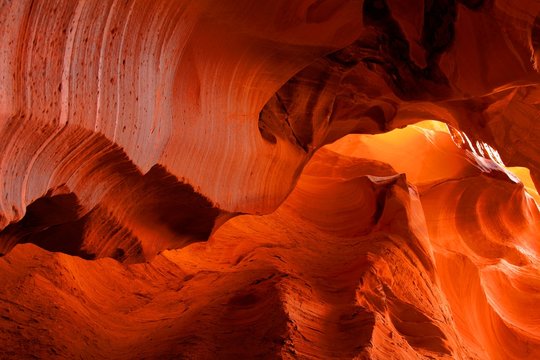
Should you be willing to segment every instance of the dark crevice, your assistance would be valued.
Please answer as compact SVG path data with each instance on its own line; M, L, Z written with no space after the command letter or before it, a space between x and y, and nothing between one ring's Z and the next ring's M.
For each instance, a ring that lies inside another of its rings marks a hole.
M457 1L471 10L479 10L483 8L487 5L488 1L484 0L459 0Z
M122 262L143 262L162 250L183 247L191 243L208 239L217 223L218 217L225 214L190 185L182 182L160 165L155 165L147 174L143 175L134 171L124 181L103 197L107 199L89 211L85 210L74 193L55 195L47 194L27 206L25 216L19 221L9 225L0 232L0 252L5 255L18 244L31 243L51 252L60 252L89 260L106 257L110 257Z
M32 243L52 252L60 252L81 257L85 259L94 259L96 255L82 249L85 219L80 216L82 210L76 196L72 193L53 196L46 196L36 200L27 207L25 216L18 222L10 224L0 232L0 245L6 253L18 243Z
M357 70L360 75L367 71L374 74L386 83L402 101L437 101L452 97L453 91L446 76L439 66L439 60L442 54L451 48L455 39L455 22L457 18L458 0L426 0L424 4L423 17L424 19L420 43L424 51L425 62L421 66L411 59L410 45L400 24L393 16L391 7L383 0L365 0L362 9L365 28L359 38L351 45L322 57L300 71L279 89L262 110L259 116L259 127L262 137L273 144L277 136L288 140L306 151L321 144L313 144L313 127L315 123L325 123L325 119L340 120L333 117L333 101L339 95L343 79ZM385 131L387 120L380 108L368 106L368 100L359 103L351 102L351 106L365 107L369 109L365 115L375 121L379 126L381 131ZM467 8L476 9L485 5L486 1L464 1ZM361 84L358 92L364 91L370 84ZM376 84L373 93L377 93ZM298 100L307 98L307 102Z
M454 41L455 33L454 23L457 17L457 9L455 0L426 0L424 4L424 23L422 37L422 44L428 53L428 62L433 62L437 60L438 56L448 49Z
M438 63L441 54L450 48L454 40L454 24L457 15L456 0L429 0L425 2L424 11L424 23L421 43L426 53L426 66L421 69L410 57L410 47L405 35L399 24L393 17L390 9L384 0L366 0L364 4L364 21L373 31L371 38L377 39L370 47L377 50L374 55L369 57L369 62L381 66L380 74L402 100L434 99L447 97L450 91L449 82L440 69ZM357 46L363 46L359 40Z
M291 133L295 140L297 145L306 151L307 151L307 144L306 144L300 140L289 120L290 115L281 97L279 93L279 92L275 94L277 102L281 107L286 116L285 117L284 119L287 125L290 129Z
M216 218L223 212L213 205L211 201L199 193L189 184L181 182L161 165L155 165L142 178L135 194L139 197L138 201L139 217L166 227L175 235L188 237L196 241L206 241L211 234Z
M276 144L277 143L277 139L272 133L268 126L264 120L263 112L259 113L258 125L259 131L261 135L264 139L272 144Z

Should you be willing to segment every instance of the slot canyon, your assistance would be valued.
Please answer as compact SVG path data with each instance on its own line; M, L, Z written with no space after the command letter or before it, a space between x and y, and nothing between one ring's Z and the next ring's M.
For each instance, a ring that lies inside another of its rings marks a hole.
M540 0L0 0L0 359L532 359L540 359L540 92Z

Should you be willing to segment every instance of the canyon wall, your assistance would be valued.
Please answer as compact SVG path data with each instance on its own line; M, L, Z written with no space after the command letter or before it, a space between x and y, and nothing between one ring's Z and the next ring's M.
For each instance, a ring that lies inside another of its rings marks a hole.
M0 358L10 359L277 359L539 359L540 345L540 141L540 1L480 0L0 0Z

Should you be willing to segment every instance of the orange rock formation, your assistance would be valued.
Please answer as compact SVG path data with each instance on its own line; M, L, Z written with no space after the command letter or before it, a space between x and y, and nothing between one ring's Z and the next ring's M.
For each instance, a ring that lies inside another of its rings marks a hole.
M0 0L0 359L540 359L540 197L535 187L540 183L540 3L532 0L39 0Z

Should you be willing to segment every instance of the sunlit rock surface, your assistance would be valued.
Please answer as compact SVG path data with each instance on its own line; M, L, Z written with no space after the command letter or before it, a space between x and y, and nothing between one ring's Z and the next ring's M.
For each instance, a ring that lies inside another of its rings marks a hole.
M536 186L540 181L540 74L540 3L535 1L467 0L229 0L0 0L0 355L2 359L540 359L540 198Z

